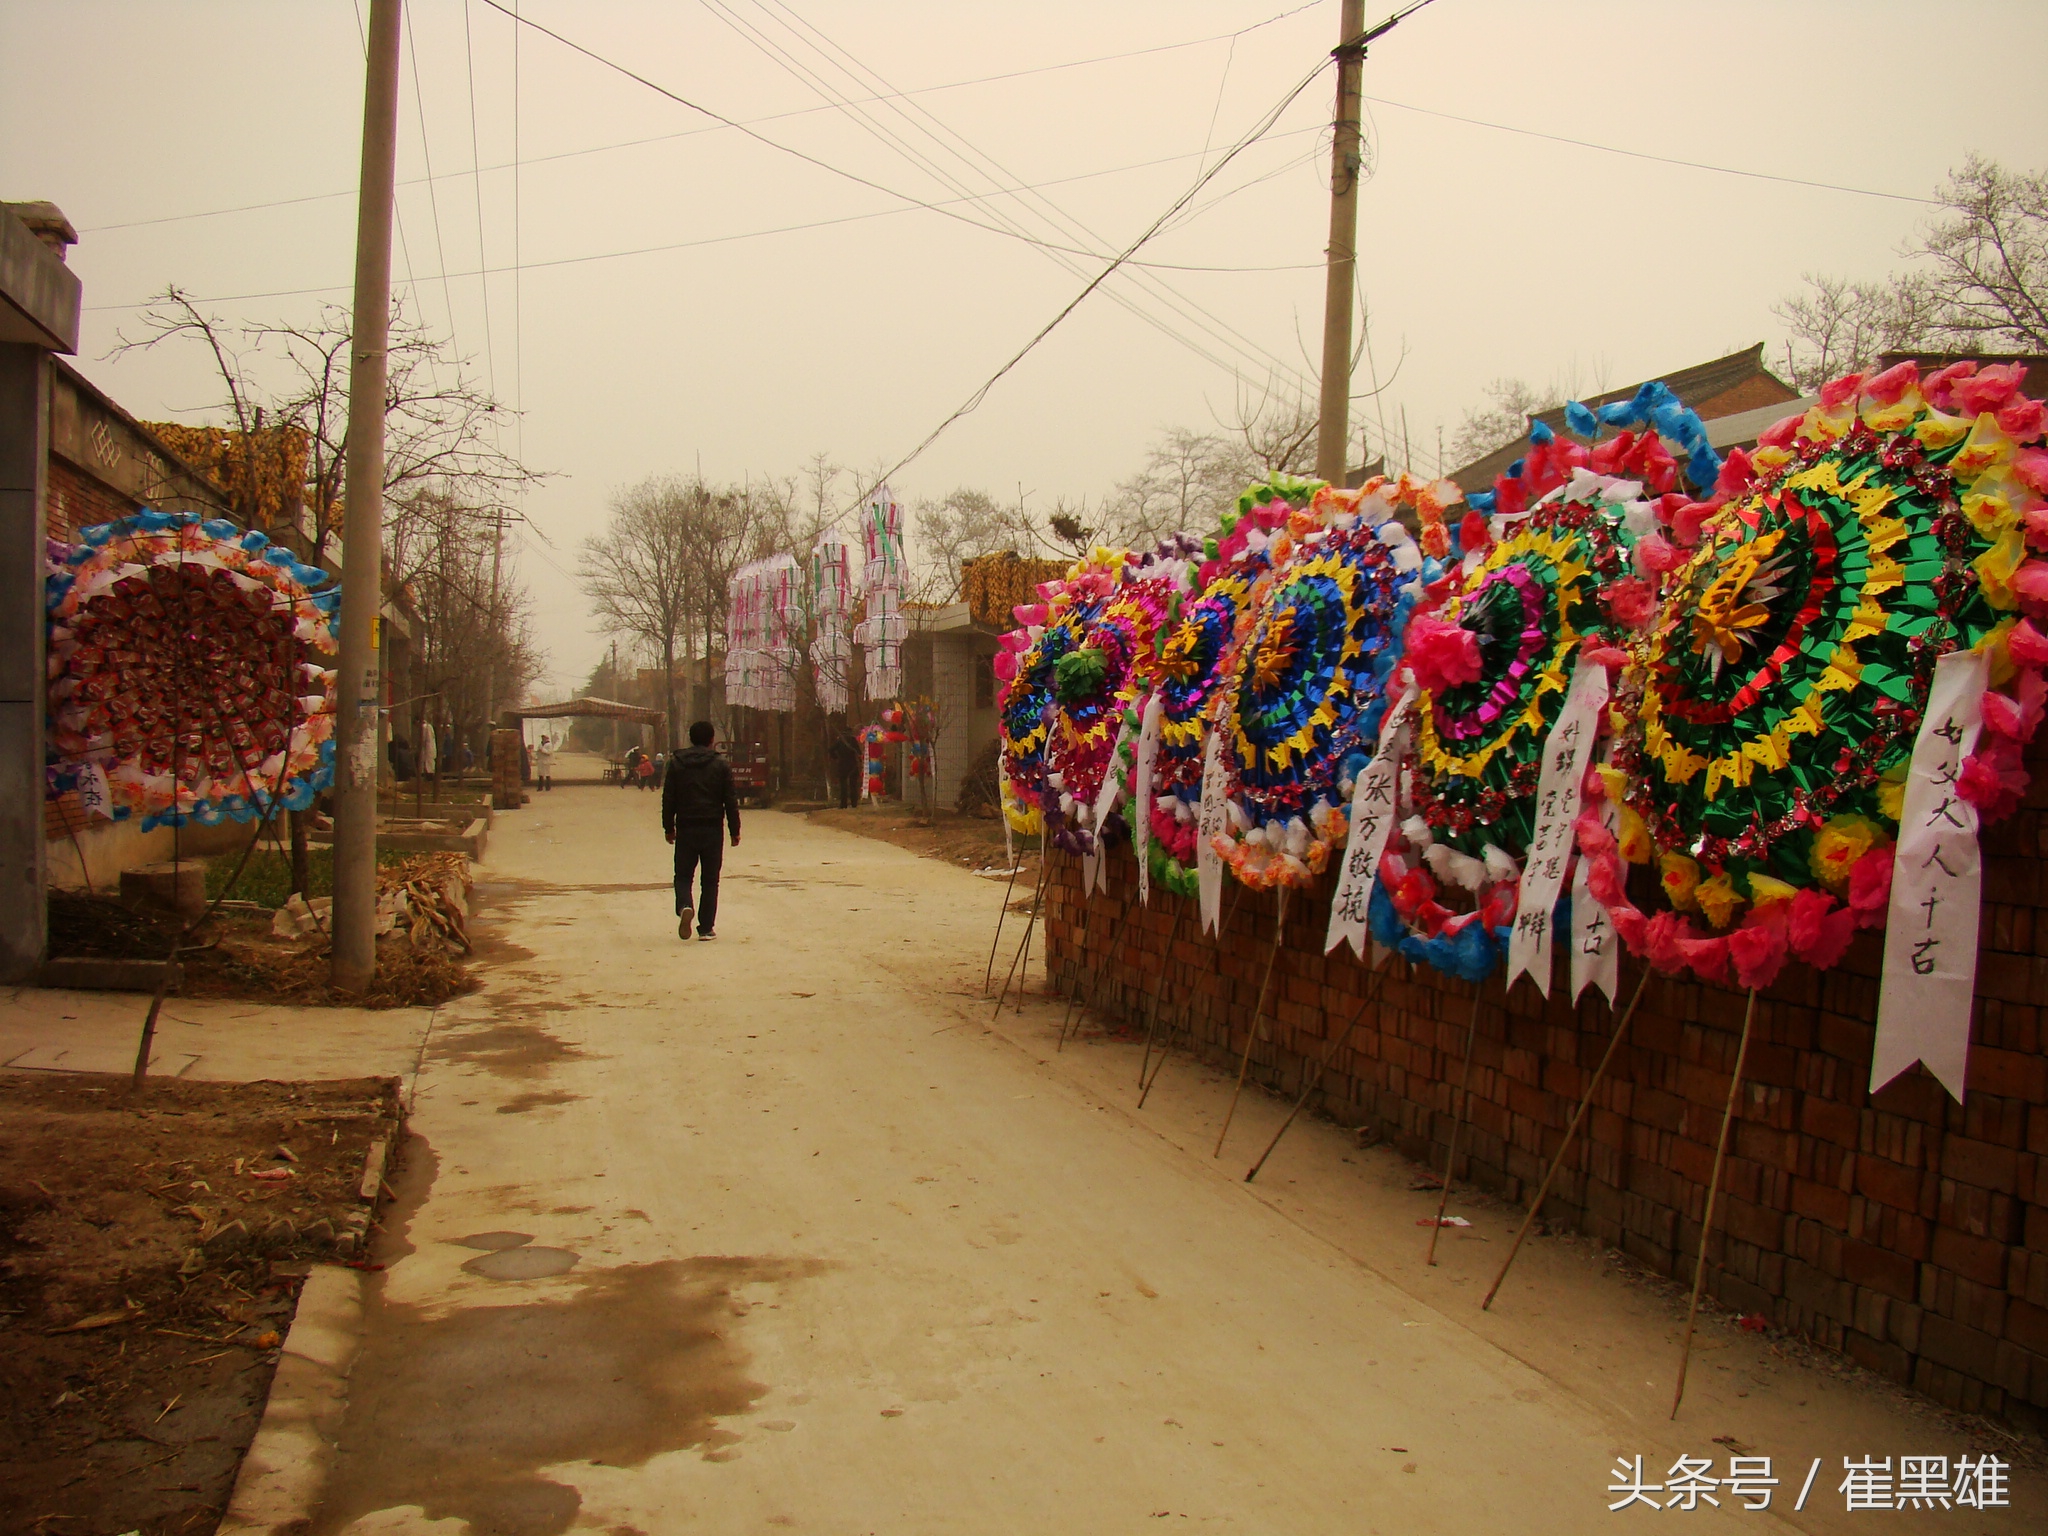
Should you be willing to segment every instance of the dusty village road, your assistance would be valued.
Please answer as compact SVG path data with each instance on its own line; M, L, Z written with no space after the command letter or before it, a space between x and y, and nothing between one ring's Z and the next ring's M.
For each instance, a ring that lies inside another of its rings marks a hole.
M416 1082L415 1141L373 1283L367 1338L318 1532L882 1532L1586 1532L1652 1513L1607 1514L1615 1456L1642 1453L1653 1477L1682 1449L1718 1458L1735 1381L1703 1356L1700 1416L1667 1426L1669 1319L1615 1299L1612 1319L1578 1317L1613 1352L1570 1369L1533 1364L1557 1322L1525 1323L1526 1350L1473 1331L1470 1254L1448 1253L1439 1299L1328 1234L1346 1202L1428 1199L1365 1180L1334 1130L1309 1127L1253 1191L1201 1145L1225 1090L1181 1060L1141 1120L1121 1087L1132 1058L1101 1042L1051 1056L1056 1009L1042 1005L991 1033L979 983L1001 885L782 813L749 813L741 848L729 852L718 943L677 942L654 796L594 787L558 790L499 820L479 889L499 957L486 990L440 1011ZM1807 1463L1787 1464L1772 1512L1666 1511L1701 1528L1847 1530L1872 1519L1955 1532L2036 1528L2039 1510L1844 1517L1838 1456L1946 1448L1934 1428L1851 1405L1809 1514L1785 1514ZM1504 1228L1504 1216L1475 1210L1474 1242ZM1422 1237L1397 1209L1404 1260Z

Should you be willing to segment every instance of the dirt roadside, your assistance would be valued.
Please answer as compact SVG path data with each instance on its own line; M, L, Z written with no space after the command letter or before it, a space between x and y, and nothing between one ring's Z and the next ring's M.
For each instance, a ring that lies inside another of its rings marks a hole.
M398 1125L397 1081L376 1078L314 1083L151 1082L137 1099L123 1077L19 1072L0 1075L0 1532L75 1536L180 1536L214 1529L259 1420L303 1277L312 1261L353 1260L370 1209L359 1197L367 1148Z

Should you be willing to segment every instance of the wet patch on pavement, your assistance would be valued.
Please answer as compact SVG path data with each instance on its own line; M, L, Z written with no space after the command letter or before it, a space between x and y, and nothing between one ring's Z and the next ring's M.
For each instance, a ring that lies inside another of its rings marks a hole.
M534 1091L520 1093L497 1107L496 1114L524 1114L538 1108L559 1106L582 1099L583 1095L560 1090L546 1092Z
M540 1471L577 1462L634 1467L664 1453L694 1448L717 1453L738 1440L720 1421L750 1412L769 1387L749 1378L733 1294L739 1287L810 1279L830 1267L819 1260L711 1256L584 1272L565 1291L532 1303L466 1307L442 1314L378 1298L351 1385L351 1401L325 1506L311 1536L331 1536L365 1513L404 1506L420 1506L427 1519L460 1518L477 1531L513 1536L557 1536L574 1525L582 1505L578 1490ZM500 1259L536 1250L521 1245L488 1255Z
M433 1048L435 1054L451 1062L477 1065L496 1075L520 1080L541 1076L562 1063L586 1059L590 1053L530 1022L503 1021L445 1032ZM541 1011L537 1006L515 1004L498 1008L501 1020L529 1006L537 1017Z
M506 1231L490 1231L448 1240L454 1245L486 1252L492 1252L523 1246L534 1241L531 1234Z
M581 1255L571 1250L549 1247L518 1246L488 1253L466 1262L461 1266L464 1271L498 1281L517 1282L551 1278L567 1273L580 1262Z

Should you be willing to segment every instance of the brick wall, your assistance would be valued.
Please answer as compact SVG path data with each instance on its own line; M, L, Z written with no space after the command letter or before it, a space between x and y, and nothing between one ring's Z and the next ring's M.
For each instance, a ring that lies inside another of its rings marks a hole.
M1865 933L1831 973L1792 964L1760 999L1706 1280L1709 1293L1964 1410L2036 1417L2048 1404L2048 955L2048 733L2029 754L2035 779L2024 809L1987 835L1984 919L1966 1104L1958 1106L1918 1067L1873 1096L1868 1090L1882 935ZM1546 1206L1546 1214L1689 1283L1708 1178L1742 1023L1744 993L1655 975ZM1046 926L1048 970L1056 989L1095 973L1098 1013L1145 1024L1177 910L1161 1014L1161 1032L1234 1069L1274 935L1276 895L1226 886L1224 943L1198 933L1194 904L1164 893L1134 914L1135 860L1125 843L1112 849L1106 889L1082 913L1077 860L1055 855ZM1606 1045L1614 1018L1596 993L1575 1009L1560 978L1547 1004L1526 979L1506 996L1496 975L1479 989L1470 1122L1460 1145L1458 1178L1522 1201L1532 1194ZM1378 1008L1368 1008L1319 1090L1323 1110L1346 1125L1373 1123L1407 1154L1442 1167L1453 1123L1472 987L1393 959ZM1267 1087L1298 1093L1304 1069L1359 1010L1368 972L1346 949L1323 956L1329 879L1292 899L1252 1075ZM1624 959L1621 1005L1642 972Z
M67 540L74 538L80 529L126 516L134 512L138 504L53 453L48 460L46 507L46 531L50 537Z

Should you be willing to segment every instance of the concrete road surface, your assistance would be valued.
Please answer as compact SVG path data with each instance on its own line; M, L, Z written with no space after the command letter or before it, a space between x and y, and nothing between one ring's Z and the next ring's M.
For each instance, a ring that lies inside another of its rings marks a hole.
M1881 1404L1847 1408L1805 1514L1789 1513L1809 1462L1780 1445L1773 1509L1751 1515L1724 1489L1717 1506L1608 1513L1616 1458L1641 1455L1651 1483L1686 1451L1722 1464L1745 1443L1727 1354L1696 1366L1698 1413L1667 1425L1671 1324L1610 1277L1535 1255L1530 1281L1579 1287L1583 1341L1560 1342L1557 1324L1480 1322L1467 1285L1507 1214L1477 1211L1471 1253L1449 1253L1436 1299L1375 1256L1422 1242L1402 1205L1376 1232L1342 1225L1381 1197L1333 1130L1310 1126L1251 1190L1238 1152L1212 1163L1206 1147L1226 1086L1180 1060L1142 1119L1130 1110L1128 1047L1049 1048L1058 1010L1042 1005L990 1032L979 984L1002 885L780 813L749 814L741 848L729 851L717 943L678 942L656 809L647 796L567 788L500 819L479 887L494 948L487 990L439 1011L417 1081L414 1141L383 1250L337 1465L316 1532L717 1533L1585 1532L1661 1517L1693 1529L2022 1529L1999 1512L1844 1516L1838 1455L1947 1449L1952 1426ZM1822 1411L1825 1374L1786 1366L1771 1390ZM1243 1110L1232 1144L1252 1153L1279 1112L1264 1100ZM1414 1173L1385 1154L1382 1184Z

